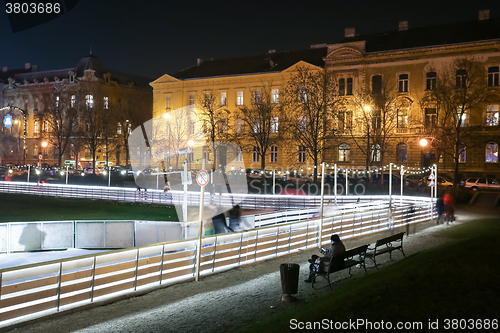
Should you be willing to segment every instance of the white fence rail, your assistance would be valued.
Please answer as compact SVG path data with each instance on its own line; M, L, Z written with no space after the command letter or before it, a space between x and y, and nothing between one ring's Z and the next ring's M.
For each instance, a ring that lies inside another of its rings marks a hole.
M112 299L125 295L132 295L137 291L194 279L196 272L196 251L198 244L197 238L178 241L55 261L32 266L25 266L0 270L0 327L8 326L17 321L27 320L32 315L41 316L102 300ZM279 224L241 232L203 237L201 245L200 268L201 276L266 259L277 257L298 251L316 247L328 243L331 234L338 233L343 240L381 231L402 227L427 220L432 216L430 199L422 198L395 197L392 208L388 209L388 202L378 202L379 206L370 206L363 208L357 203L340 207L324 218L320 229L320 220L316 218L290 223Z
M49 184L40 185L36 183L16 182L6 182L0 181L0 192L7 193L26 194L44 196L112 200L126 202L133 202L180 205L183 203L183 191L170 191L166 194L161 190L138 191L133 188L92 186ZM314 208L319 206L321 202L320 196L316 196L244 194L214 194L210 199L210 193L206 192L205 205L215 203L220 206L232 207L234 202L239 202L242 209L273 209ZM353 203L359 200L364 202L371 201L386 200L388 196L384 195L363 196L339 195L337 199L337 204L342 205L348 203ZM187 191L187 205L192 206L198 206L200 201L200 191ZM335 203L335 196L325 196L325 203Z

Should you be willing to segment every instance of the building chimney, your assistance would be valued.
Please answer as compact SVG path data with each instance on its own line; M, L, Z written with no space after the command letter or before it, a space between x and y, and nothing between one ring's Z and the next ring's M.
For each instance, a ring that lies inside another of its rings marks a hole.
M484 10L480 10L479 12L479 16L478 14L479 21L484 20L488 20L490 15L490 10L488 9Z
M25 69L27 70L31 68L31 63L25 63Z
M399 21L399 31L404 31L408 30L408 20L403 20L405 21Z
M3 67L3 72L6 72L10 69L6 66Z
M197 65L198 67L202 65L201 64L205 61L203 59L199 58L197 58Z
M353 27L349 28L345 28L345 37L354 37L355 35L355 28Z

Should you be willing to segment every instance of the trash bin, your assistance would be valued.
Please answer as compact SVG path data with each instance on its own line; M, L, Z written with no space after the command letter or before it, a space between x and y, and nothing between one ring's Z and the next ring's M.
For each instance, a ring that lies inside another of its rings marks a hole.
M297 301L296 297L290 295L298 293L299 271L300 267L298 264L281 264L280 267L281 282L283 295L282 297L282 301L293 302Z

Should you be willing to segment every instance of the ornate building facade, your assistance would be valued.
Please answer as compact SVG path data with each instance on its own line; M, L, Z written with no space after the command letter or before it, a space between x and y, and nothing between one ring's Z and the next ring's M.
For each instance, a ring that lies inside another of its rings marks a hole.
M12 135L15 140L3 140L2 164L38 164L40 160L49 165L58 164L61 154L61 165L71 165L80 168L93 166L93 159L97 165L111 164L126 164L128 159L126 145L127 136L132 129L151 118L152 102L152 91L147 78L115 72L106 69L100 59L92 54L81 59L76 67L56 70L15 73L8 77L2 89L3 104L2 119L8 114L15 122L11 128L2 127L2 134L5 139ZM87 120L83 116L84 110L100 114L99 122L87 114ZM25 125L26 127L25 150L23 141ZM23 120L23 112L26 116L26 124Z
M273 94L279 95L298 66L322 69L336 77L339 95L345 97L345 108L329 126L334 126L337 132L336 139L325 143L328 147L321 156L321 160L331 165L335 163L344 168L359 169L368 166L378 167L392 163L405 166L407 170L437 164L440 170L451 173L458 152L460 178L475 175L499 177L498 148L500 141L499 111L500 101L499 71L500 61L500 18L489 18L488 12L480 12L480 20L439 27L408 28L408 22L400 22L399 30L371 35L356 35L354 29L346 29L346 37L338 43L315 46L308 50L265 54L258 56L221 60L198 61L197 65L172 75L165 75L152 82L154 100L153 118L174 109L196 104L199 97L209 92L216 92L221 104L232 112L243 104L252 104L256 90L266 82ZM470 105L461 107L453 116L458 115L462 133L467 132L467 137L459 137L459 147L444 139L446 132L443 123L451 121L445 115L445 101L438 98L436 85L444 86L446 79L451 80L455 92L461 89L469 94L480 91L480 98ZM300 147L291 142L281 142L268 155L267 168L284 168L288 165L311 165L310 159L300 152ZM483 76L470 87L473 75L464 68L452 68L453 63L468 61L478 66ZM254 153L246 151L245 158L247 168L259 168L260 164ZM233 123L228 126L229 130L238 131L237 119L233 119ZM295 154L282 154L289 148L297 150ZM428 146L421 146L421 139L427 139Z

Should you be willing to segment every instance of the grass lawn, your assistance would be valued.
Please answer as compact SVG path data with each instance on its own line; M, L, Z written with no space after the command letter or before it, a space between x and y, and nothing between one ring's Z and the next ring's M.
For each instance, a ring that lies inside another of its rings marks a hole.
M439 232L438 236L450 238L449 242L434 248L419 252L378 271L370 269L368 276L346 281L334 287L333 291L295 306L249 327L244 328L240 332L280 332L291 331L290 320L295 319L299 322L320 322L325 319L341 322L352 320L364 319L372 322L391 321L395 326L397 322L422 322L423 328L428 328L429 322L439 320L439 330L444 331L446 323L444 319L483 319L496 320L497 326L500 319L500 252L499 248L500 230L500 219L481 219L453 227ZM355 331L374 331L374 327L360 326Z
M35 221L80 220L91 220L95 219L112 220L128 220L132 219L143 220L166 221L177 221L177 215L174 206L134 203L124 203L111 201L70 198L59 198L27 195L7 194L2 193L0 196L0 222Z

